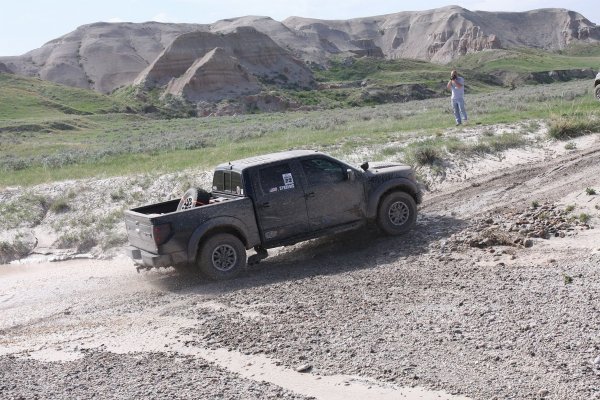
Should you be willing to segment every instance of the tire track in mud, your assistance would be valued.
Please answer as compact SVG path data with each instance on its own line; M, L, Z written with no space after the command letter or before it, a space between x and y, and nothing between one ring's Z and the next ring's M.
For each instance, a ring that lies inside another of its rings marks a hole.
M451 191L444 191L439 194L433 193L426 196L420 211L427 213L454 213L463 217L471 217L509 207L527 207L532 200L541 200L556 201L568 193L600 184L600 145L596 145L591 148L576 153L572 153L533 165L519 165L506 170L502 170L490 176L477 178L459 185Z

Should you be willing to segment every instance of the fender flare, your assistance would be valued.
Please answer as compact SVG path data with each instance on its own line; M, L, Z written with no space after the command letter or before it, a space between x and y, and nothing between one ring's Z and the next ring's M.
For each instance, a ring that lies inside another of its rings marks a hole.
M383 196L392 191L399 190L409 193L415 200L418 205L421 202L420 191L416 183L406 178L396 178L385 182L379 186L368 196L367 217L372 219L376 218L379 204Z
M212 232L232 232L239 237L243 244L248 249L256 245L260 241L257 228L253 231L246 226L240 219L233 217L217 217L204 222L194 231L189 240L187 249L188 262L192 263L195 261L199 248L200 243Z

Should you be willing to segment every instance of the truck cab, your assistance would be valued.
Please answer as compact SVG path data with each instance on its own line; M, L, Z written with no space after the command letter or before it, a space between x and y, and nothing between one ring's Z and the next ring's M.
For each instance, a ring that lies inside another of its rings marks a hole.
M361 223L366 217L366 194L362 174L355 168L321 153L297 153L294 157L277 159L266 164L263 158L243 160L236 165L244 166L254 199L255 211L262 240L265 247L271 247L283 244L293 243L303 236L318 235L319 231Z

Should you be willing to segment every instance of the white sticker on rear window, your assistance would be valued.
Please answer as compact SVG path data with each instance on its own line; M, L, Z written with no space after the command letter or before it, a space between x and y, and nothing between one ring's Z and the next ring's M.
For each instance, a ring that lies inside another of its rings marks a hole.
M286 174L282 174L284 185L280 186L279 185L279 190L285 190L294 189L294 181L291 173L284 173Z
M291 173L284 173L286 174L282 174L283 182L284 180L284 185L293 185L294 183L294 181Z

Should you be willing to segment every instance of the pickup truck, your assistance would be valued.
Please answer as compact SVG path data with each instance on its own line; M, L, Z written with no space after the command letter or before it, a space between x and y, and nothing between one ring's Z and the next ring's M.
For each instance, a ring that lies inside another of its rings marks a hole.
M129 242L127 252L139 269L195 264L206 277L217 280L235 277L247 264L255 264L268 255L267 249L359 228L373 220L386 233L392 235L405 234L415 225L418 205L422 200L422 193L414 172L410 167L394 163L365 163L358 169L323 153L307 150L294 150L228 162L217 166L214 173L211 193L196 188L188 190L182 198L134 208L125 212L125 220ZM253 248L257 253L248 258L245 252Z

